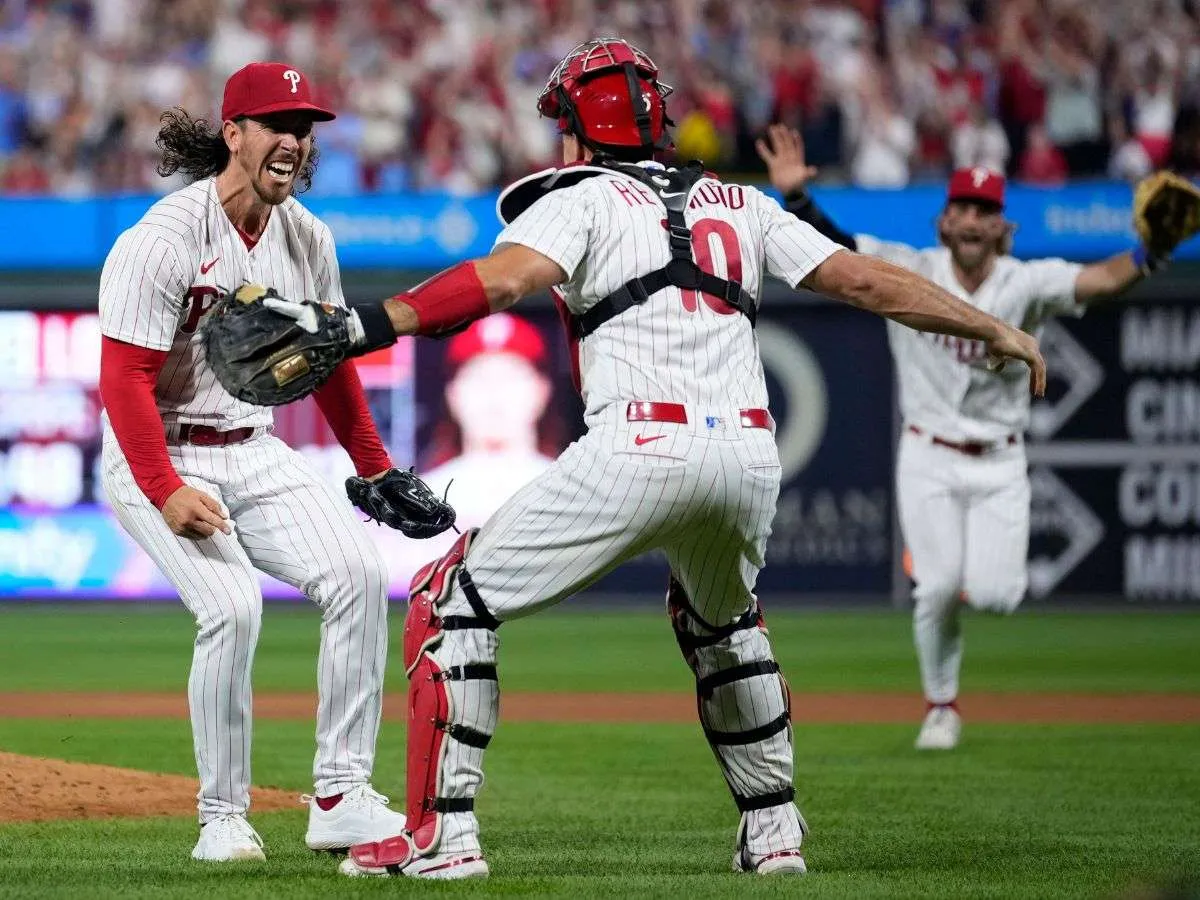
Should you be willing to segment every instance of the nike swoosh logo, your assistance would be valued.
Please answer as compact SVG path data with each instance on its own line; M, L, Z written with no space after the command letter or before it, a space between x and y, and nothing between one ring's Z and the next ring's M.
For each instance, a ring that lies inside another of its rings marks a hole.
M220 258L219 256L207 264L202 264L200 267L200 274L205 274L213 268L219 260Z
M645 437L638 435L634 437L634 443L638 446L667 437L664 433L659 435L656 435Z
M684 192L676 192L668 193L664 192L659 195L664 199L667 199L679 196L682 196Z

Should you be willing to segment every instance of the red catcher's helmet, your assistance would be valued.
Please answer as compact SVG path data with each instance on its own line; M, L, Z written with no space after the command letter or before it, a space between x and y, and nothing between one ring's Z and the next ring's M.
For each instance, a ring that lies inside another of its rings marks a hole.
M576 46L562 59L551 75L538 100L538 111L545 116L558 119L560 130L572 133L594 152L609 148L640 148L649 153L671 147L666 125L673 124L666 114L664 99L673 91L671 87L658 81L658 68L646 54L622 39L608 38L589 41Z

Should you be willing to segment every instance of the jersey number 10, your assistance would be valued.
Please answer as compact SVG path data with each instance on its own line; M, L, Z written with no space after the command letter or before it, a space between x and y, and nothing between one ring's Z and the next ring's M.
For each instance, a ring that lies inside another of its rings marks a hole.
M726 266L726 280L740 283L742 276L742 257L737 235L732 225L722 219L704 218L695 222L691 229L691 240L693 256L696 263L704 272L717 276L714 266L710 236L715 234L719 239ZM721 315L735 314L737 310L720 297L693 289L681 289L683 306L689 312L696 312L700 299L712 310Z

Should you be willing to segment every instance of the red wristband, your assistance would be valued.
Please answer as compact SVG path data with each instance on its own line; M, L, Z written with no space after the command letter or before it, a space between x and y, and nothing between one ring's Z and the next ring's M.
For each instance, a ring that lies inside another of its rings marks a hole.
M476 270L474 262L468 261L456 265L436 275L409 291L397 295L394 299L409 305L417 315L419 335L435 336L454 330L490 314L490 308L485 290Z

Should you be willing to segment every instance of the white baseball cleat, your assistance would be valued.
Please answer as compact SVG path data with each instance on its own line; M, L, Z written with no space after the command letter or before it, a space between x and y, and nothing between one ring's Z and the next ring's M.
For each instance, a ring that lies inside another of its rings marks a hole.
M347 858L339 864L339 873L352 877L379 877L398 876L436 880L451 880L489 877L489 868L479 850L437 854L424 857L414 857L411 843L406 835L398 835L387 840L352 847Z
M744 848L733 857L733 871L738 872L749 872L762 875L803 875L808 872L800 849L793 849L775 852L761 856L756 856Z
M378 793L367 783L344 793L338 803L328 810L322 810L313 796L304 794L301 799L310 806L309 822L305 840L307 847L314 851L345 850L355 845L379 841L402 832L406 825L406 816L388 809L388 798Z
M927 714L915 742L915 748L919 750L953 750L959 743L962 726L960 714L952 707L947 705L939 705L931 708Z
M251 826L243 815L229 814L211 820L202 826L199 839L191 855L193 859L207 861L238 861L251 860L262 861L266 859L261 838Z

